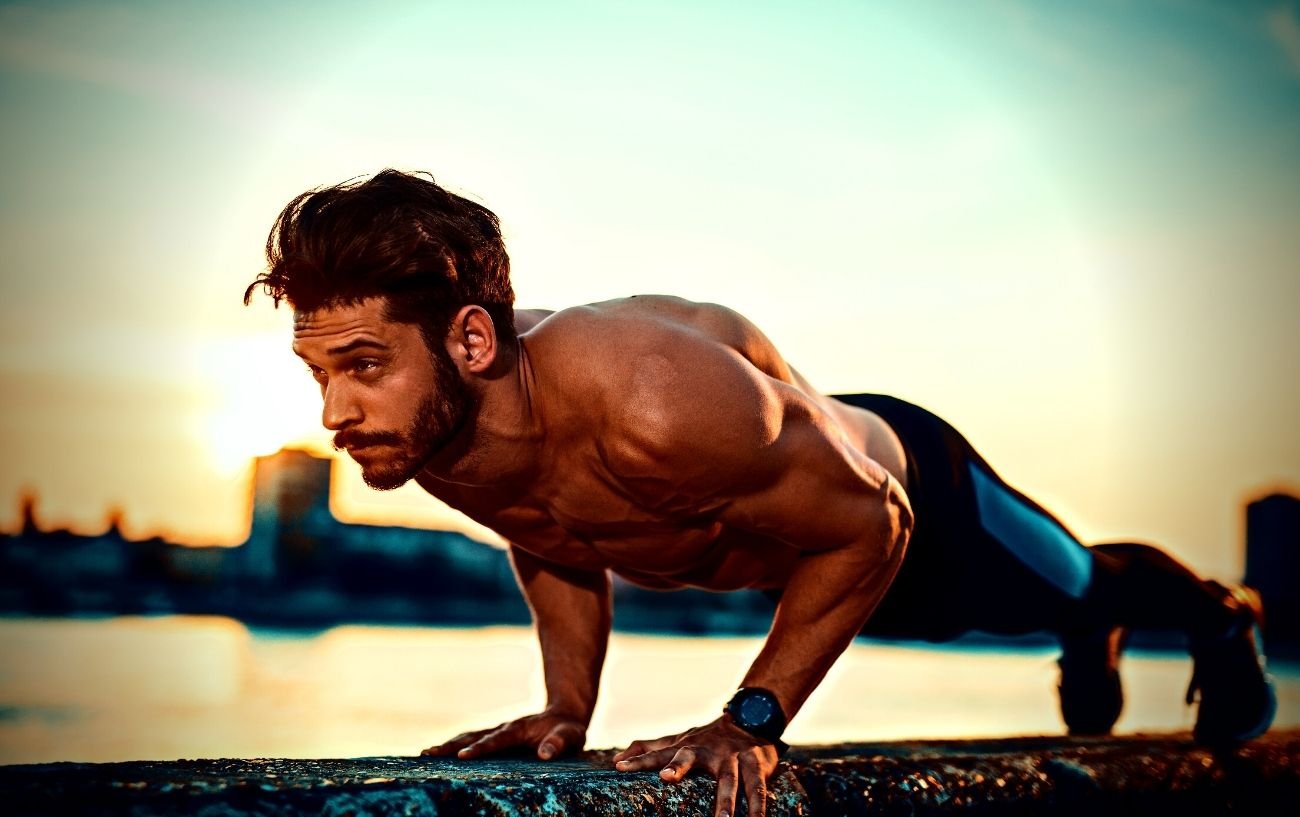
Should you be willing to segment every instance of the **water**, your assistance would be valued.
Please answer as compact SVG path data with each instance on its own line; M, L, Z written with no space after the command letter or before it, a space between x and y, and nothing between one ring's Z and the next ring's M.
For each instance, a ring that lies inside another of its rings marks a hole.
M213 616L84 620L0 619L0 763L228 757L345 757L413 754L462 730L484 727L540 708L544 699L534 637L527 628L446 629L346 626L309 634L251 630L233 620ZM792 744L1029 734L1062 733L1055 696L1055 649L1044 648L998 651L857 643L845 654L787 731ZM607 748L684 729L713 719L762 643L756 638L683 638L614 634L606 666L600 702L587 745ZM1135 653L1122 664L1129 702L1117 732L1189 729L1195 712L1181 703L1191 669L1187 658ZM1273 667L1281 679L1278 725L1300 726L1300 666Z

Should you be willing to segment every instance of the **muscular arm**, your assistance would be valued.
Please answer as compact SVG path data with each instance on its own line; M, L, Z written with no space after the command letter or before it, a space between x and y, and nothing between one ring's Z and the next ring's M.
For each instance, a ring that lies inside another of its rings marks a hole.
M545 561L512 544L510 554L520 586L531 609L541 647L548 704L543 712L510 721L493 728L463 733L442 744L423 750L426 755L476 758L516 747L531 748L542 761L582 749L595 705L611 622L610 587L606 572L568 569Z
M510 554L519 583L532 613L541 649L548 700L547 709L589 723L594 708L611 625L610 584L606 573L565 568L544 561L513 545Z
M878 605L900 565L912 527L911 509L897 483L875 462L827 438L812 417L788 420L771 455L782 459L781 474L768 488L740 498L722 515L781 538L802 552L786 585L765 645L741 685L767 688L775 694L788 718L793 718Z
M912 527L911 508L904 493L883 467L854 448L814 401L787 384L774 383L766 410L779 413L774 432L721 410L714 410L731 434L723 443L722 429L700 434L698 445L709 449L695 454L712 463L712 477L719 487L712 501L722 506L717 518L726 526L781 540L799 553L763 648L744 679L744 685L764 687L776 694L787 717L792 718L876 608L900 565Z
M913 522L905 494L884 468L853 446L844 431L815 398L793 384L762 374L752 364L722 355L672 370L669 380L675 402L648 403L656 413L636 426L644 429L620 461L628 483L650 503L711 508L725 526L781 540L800 553L764 646L743 683L772 690L787 716L792 718L876 608L900 565ZM616 758L622 770L657 768L665 781L679 782L691 768L704 768L719 779L715 814L732 814L741 779L752 814L762 813L766 778L776 766L776 752L771 743L743 732L725 716L708 725L656 741L636 742Z

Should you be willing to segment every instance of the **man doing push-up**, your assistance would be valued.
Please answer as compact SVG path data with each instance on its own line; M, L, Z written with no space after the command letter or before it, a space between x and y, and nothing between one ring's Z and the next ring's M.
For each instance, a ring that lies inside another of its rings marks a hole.
M761 816L784 729L854 637L862 633L944 640L974 629L1008 633L1051 630L1062 639L1060 701L1071 733L1106 734L1123 706L1116 660L1129 628L1178 629L1188 633L1195 668L1188 701L1200 697L1194 737L1209 744L1245 740L1267 730L1277 703L1254 641L1261 614L1256 593L1202 580L1158 549L1140 544L1083 545L1047 511L1005 483L954 428L922 408L881 394L824 396L810 386L752 323L728 308L659 296L634 297L551 312L514 310L509 264L495 214L421 176L385 171L369 179L305 193L285 207L267 241L268 268L245 292L246 303L258 287L294 308L294 348L321 387L324 424L378 490L410 481L503 536L540 640L547 697L544 711L433 746L424 753L472 758L524 747L544 760L581 749L594 706L611 622L610 574L650 588L758 589L779 600L765 645L716 719L677 735L634 742L615 757L619 771L656 770L670 784L699 769L717 778L716 815L732 815L740 798Z

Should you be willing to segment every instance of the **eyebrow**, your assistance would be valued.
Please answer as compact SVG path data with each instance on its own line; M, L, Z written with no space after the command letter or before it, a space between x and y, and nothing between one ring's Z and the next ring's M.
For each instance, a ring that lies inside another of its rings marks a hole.
M371 348L383 351L387 351L387 346L377 341L368 339L357 339L343 345L326 350L326 353L331 356L340 356L364 348Z
M344 355L357 350L367 348L382 351L388 351L388 347L379 341L368 339L357 339L340 346L332 348L326 350L326 355L333 357ZM300 350L296 342L292 348L296 355L306 360L306 355Z

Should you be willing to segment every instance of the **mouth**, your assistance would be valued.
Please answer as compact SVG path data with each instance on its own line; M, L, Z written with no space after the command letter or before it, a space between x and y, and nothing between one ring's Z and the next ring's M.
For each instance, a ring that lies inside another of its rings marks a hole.
M341 434L332 441L333 447L339 451L344 451L355 460L366 459L373 459L380 456L380 450L385 448L394 450L401 449L403 445L403 441L395 435L372 433L370 434Z

